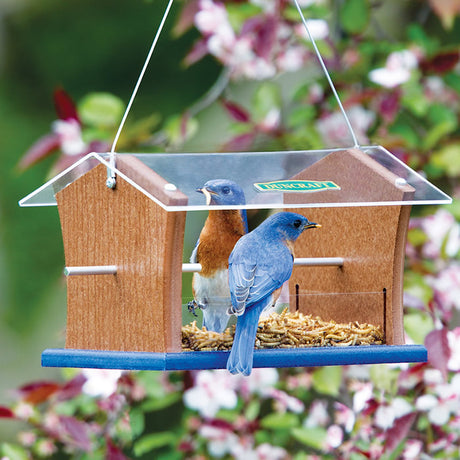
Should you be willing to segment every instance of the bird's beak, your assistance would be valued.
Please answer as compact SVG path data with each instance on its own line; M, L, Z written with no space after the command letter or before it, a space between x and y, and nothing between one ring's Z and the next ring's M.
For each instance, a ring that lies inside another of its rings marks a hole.
M304 227L304 229L315 228L320 228L323 227L319 224L312 222L308 222Z
M206 205L210 206L212 199L212 195L218 195L217 193L205 187L201 188L198 188L196 191L205 195L206 201Z

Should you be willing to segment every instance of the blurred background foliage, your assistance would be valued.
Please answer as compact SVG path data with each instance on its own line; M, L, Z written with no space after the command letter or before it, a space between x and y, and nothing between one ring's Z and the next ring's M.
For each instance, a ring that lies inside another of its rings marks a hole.
M57 117L53 105L53 90L62 86L77 102L90 92L106 92L114 94L126 105L165 7L161 2L127 1L122 0L93 2L84 0L11 2L0 0L0 169L2 173L0 184L0 336L2 375L0 391L12 388L32 374L41 375L39 351L45 344L62 343L62 333L65 322L65 288L61 276L64 259L57 208L39 208L19 209L17 201L45 182L52 164L52 157L22 173L17 168L19 160L32 144L50 129L50 123ZM203 90L211 85L218 72L218 65L209 58L198 65L187 69L181 63L197 33L192 30L180 38L171 40L171 30L175 21L171 18L166 25L162 39L133 108L133 119L157 113L163 117L181 112L202 94ZM177 13L180 4L173 6L173 14Z
M35 455L50 456L62 444L47 423L59 424L75 457L122 459L122 450L139 457L157 450L166 458L237 455L231 449L249 442L256 458L285 458L286 451L271 448L271 457L262 452L268 443L298 450L300 460L302 449L331 458L339 446L341 458L396 458L410 447L439 458L446 453L458 459L458 417L440 394L447 391L460 402L459 378L460 363L453 350L460 339L459 264L459 201L428 218L439 209L417 207L413 212L406 262L406 329L409 339L437 350L438 362L402 370L378 366L368 369L324 368L255 375L253 381L219 380L219 373L164 375L159 373L115 374L113 389L108 375L101 385L113 392L95 393L84 387L91 379L72 372L64 374L65 385L58 371L39 368L40 350L62 344L65 319L65 288L61 273L64 262L58 215L56 208L18 208L17 201L39 186L65 162L76 160L57 139L59 126L74 129L74 142L96 143L103 150L110 143L141 68L166 1L0 0L0 329L1 365L0 402L15 399L14 412L0 405L0 418L26 420L39 433L47 433L51 439L20 440L23 447L3 444L1 453L13 460L27 458L27 441ZM120 143L120 151L230 151L258 149L308 149L351 145L336 115L338 110L307 42L296 27L296 10L284 0L226 1L194 0L176 2L140 89ZM460 189L459 69L460 5L453 0L378 0L300 1L309 17L321 19L314 32L360 141L381 144L457 199ZM185 255L192 250L203 215L191 224ZM14 440L17 426L0 421L0 439ZM200 392L210 380L219 391L208 401ZM6 391L29 381L42 379L47 382L24 387L13 396ZM43 159L32 167L21 169L25 161ZM70 121L76 122L57 126L53 120ZM406 447L403 440L416 430ZM46 135L48 144L36 143ZM442 377L445 387L435 386ZM167 417L169 425L158 426Z

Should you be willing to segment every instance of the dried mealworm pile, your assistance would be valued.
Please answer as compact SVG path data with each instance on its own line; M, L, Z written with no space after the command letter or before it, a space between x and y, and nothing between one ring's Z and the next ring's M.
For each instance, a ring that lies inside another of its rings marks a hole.
M319 318L297 312L292 313L285 309L281 314L273 313L268 317L260 320L255 344L255 348L286 348L332 346L377 345L385 343L382 329L378 326L354 322L346 324L338 324L333 321L324 321ZM225 331L221 333L199 329L194 322L182 328L182 347L184 351L205 351L228 350L232 347L235 325Z

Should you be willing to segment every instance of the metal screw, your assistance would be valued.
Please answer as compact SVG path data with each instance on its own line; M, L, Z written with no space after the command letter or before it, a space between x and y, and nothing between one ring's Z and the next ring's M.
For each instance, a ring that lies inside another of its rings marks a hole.
M111 189L114 189L116 185L116 179L113 177L108 177L106 181L106 186Z
M177 190L177 188L174 184L170 183L168 183L164 185L164 190L166 191L170 191L172 192Z
M407 185L407 180L401 177L400 177L395 180L395 186L399 187L403 187Z

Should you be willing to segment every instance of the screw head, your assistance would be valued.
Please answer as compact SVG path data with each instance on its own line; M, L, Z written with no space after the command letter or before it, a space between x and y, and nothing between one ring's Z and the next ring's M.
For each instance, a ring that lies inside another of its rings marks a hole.
M164 185L164 189L167 191L171 191L172 192L177 190L177 188L174 184L170 183L168 183Z
M113 177L108 177L106 181L106 186L111 189L114 189L116 185L116 179Z

